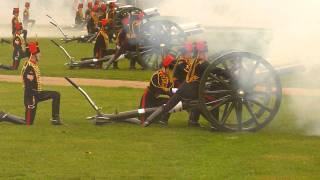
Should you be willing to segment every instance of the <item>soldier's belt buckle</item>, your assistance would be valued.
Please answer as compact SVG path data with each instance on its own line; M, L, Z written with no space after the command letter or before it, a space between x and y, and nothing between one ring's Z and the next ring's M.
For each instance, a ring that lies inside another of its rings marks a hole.
M28 109L34 109L36 107L33 105L28 105Z

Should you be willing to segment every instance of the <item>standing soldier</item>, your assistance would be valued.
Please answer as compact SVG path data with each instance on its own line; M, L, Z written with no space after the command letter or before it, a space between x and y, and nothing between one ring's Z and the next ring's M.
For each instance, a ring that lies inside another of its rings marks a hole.
M144 109L147 108L157 107L161 106L167 102L170 96L174 93L175 89L173 89L174 83L173 85L172 72L175 62L175 58L173 55L169 54L163 60L162 68L153 74L151 78L149 86L146 88L140 102L140 108ZM169 118L169 114L168 114L160 119L158 119L161 123L166 124ZM145 118L145 116L141 116L143 117L140 117L141 122L143 125Z
M114 2L110 2L109 5L107 15L107 19L108 17L110 27L108 32L109 42L111 43L113 42L114 34L116 34L115 29L115 24L114 19L116 15L116 4Z
M91 13L92 9L93 6L91 1L89 2L88 2L86 11L85 12L85 21L88 22L91 17Z
M197 42L195 47L197 56L192 63L190 69L187 74L186 79L186 80L180 87L176 93L168 100L167 104L164 105L160 107L147 118L143 125L145 126L145 127L150 125L154 120L162 116L167 114L173 108L183 99L187 99L194 100L198 99L198 91L201 77L205 70L208 66L210 64L206 61L207 59L207 47L205 42ZM195 109L191 112L194 113L197 118L194 119L199 119L200 113L201 112L197 109Z
M102 58L107 55L108 45L109 45L109 41L107 33L108 29L108 21L107 19L103 19L100 21L101 25L100 31L99 31L95 42L94 49L94 57L98 59ZM102 68L102 62L98 62L100 63L96 63L96 67L98 68ZM116 66L115 68L117 68Z
M96 4L92 9L89 21L87 23L87 27L88 35L92 35L96 33L98 30L98 24L99 20L97 16L98 7Z
M34 121L36 113L38 103L47 100L52 99L52 118L51 123L54 125L61 125L59 113L60 111L60 93L55 91L41 91L40 71L38 63L40 50L36 42L30 42L28 46L30 57L28 61L26 61L22 69L22 76L24 87L24 95L25 115L26 125L32 125Z
M17 70L19 66L21 59L24 59L22 58L26 57L24 49L25 43L24 39L19 35L21 35L22 25L21 23L16 23L15 28L14 28L16 32L15 31L13 42L12 41L13 49L12 60L12 64L11 66L5 65L0 64L0 68L8 70Z
M102 3L100 7L99 20L107 18L107 5L104 3Z
M14 8L13 11L13 17L11 21L12 27L12 33L13 37L15 37L16 29L16 25L17 23L21 23L22 24L19 18L19 8ZM27 30L24 30L23 27L20 31L22 32L24 40L27 41Z
M83 5L81 2L79 5L78 3L78 8L76 14L75 20L75 24L77 27L81 27L83 25L84 21L83 9Z
M25 4L25 8L23 14L23 23L26 28L27 28L29 23L31 23L31 28L34 26L35 22L35 20L31 19L30 18L30 11L29 13L30 6L30 2L26 2Z

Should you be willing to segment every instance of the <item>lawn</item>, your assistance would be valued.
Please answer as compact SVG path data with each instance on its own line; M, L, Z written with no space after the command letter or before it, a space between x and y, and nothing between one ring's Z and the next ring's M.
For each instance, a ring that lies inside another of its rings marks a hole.
M85 116L94 115L93 111L83 97L73 87L43 87L47 89L59 90L62 95L62 115L65 125L57 127L50 126L50 102L41 103L34 126L30 127L0 123L0 151L1 167L0 179L320 179L320 150L319 136L306 136L303 128L298 128L296 124L297 118L290 107L291 98L285 96L280 112L274 121L261 131L254 133L224 133L212 132L204 128L188 128L186 122L186 113L175 114L171 119L168 128L155 125L145 128L128 124L115 124L99 127L93 125L85 120ZM143 89L84 87L96 102L107 112L130 110L137 108ZM21 84L9 83L1 83L0 90L0 108L15 114L23 114ZM319 116L319 110L304 115L306 120ZM207 124L203 119L202 122L203 126Z
M144 71L140 69L141 67L137 64L137 70L129 70L129 61L126 59L121 60L119 63L120 70L114 70L88 69L76 69L70 70L67 66L63 65L68 62L68 60L60 49L53 44L49 39L38 39L40 47L41 53L41 58L40 63L42 75L44 76L65 77L63 76L74 77L92 78L107 79L122 79L144 81L148 81L154 71ZM92 57L93 53L93 44L85 43L79 43L74 42L62 45L69 51L69 53L77 59L88 57ZM11 56L12 58L12 46L5 44L0 44L0 64L12 64ZM20 71L13 71L13 72L2 70L0 68L0 74L11 74L16 75L20 73ZM29 41L33 41L32 37ZM58 42L60 40L54 39ZM111 49L113 46L111 44ZM22 67L20 64L20 69Z

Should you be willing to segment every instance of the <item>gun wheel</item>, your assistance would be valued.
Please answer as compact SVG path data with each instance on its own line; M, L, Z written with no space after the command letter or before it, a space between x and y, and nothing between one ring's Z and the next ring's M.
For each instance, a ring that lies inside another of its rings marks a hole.
M280 107L282 95L282 90L280 80L272 66L264 59L254 54L246 52L231 52L217 57L210 57L211 64L205 71L200 83L199 92L200 108L202 113L215 129L226 131L256 131L266 126L276 115Z
M167 20L155 20L153 21L148 21L142 25L141 32L143 39L143 43L146 48L142 55L142 59L143 63L146 67L144 68L153 69L159 69L161 66L163 56L167 54L168 52L177 51L179 47L185 41L187 37L183 30L175 23Z

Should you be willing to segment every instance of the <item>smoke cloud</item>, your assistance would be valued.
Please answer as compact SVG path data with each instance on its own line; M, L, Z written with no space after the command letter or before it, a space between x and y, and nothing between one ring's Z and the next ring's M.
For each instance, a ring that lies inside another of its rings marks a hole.
M209 46L219 50L228 49L235 49L246 50L258 53L262 55L275 66L284 64L301 63L306 67L306 72L290 77L296 80L291 83L285 83L291 87L297 87L319 88L320 79L318 73L320 65L319 61L320 57L318 50L320 46L320 15L319 13L320 1L316 0L309 0L305 1L295 0L225 0L201 0L197 1L189 0L163 0L159 7L162 15L175 16L181 16L200 23L206 27L213 27L218 37L212 40L208 37L204 37L208 42ZM307 134L314 135L320 135L320 121L319 117L320 107L317 105L320 98L312 98L313 94L309 94L311 97L290 96L287 104L283 104L287 108L295 115L296 125L300 128L305 130ZM228 27L221 30L221 27ZM255 31L261 33L252 33Z

